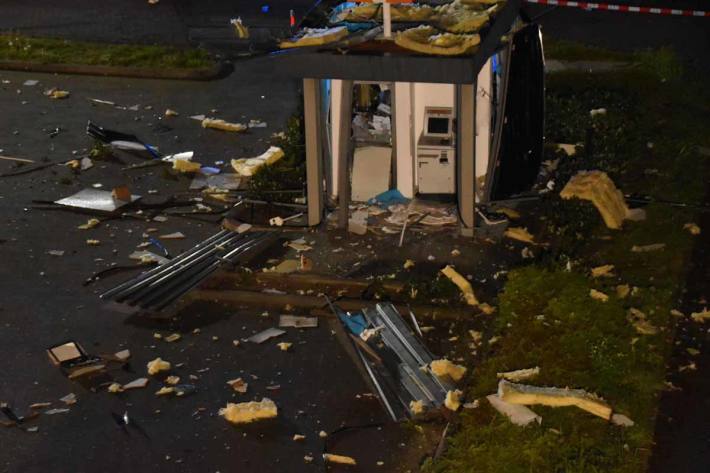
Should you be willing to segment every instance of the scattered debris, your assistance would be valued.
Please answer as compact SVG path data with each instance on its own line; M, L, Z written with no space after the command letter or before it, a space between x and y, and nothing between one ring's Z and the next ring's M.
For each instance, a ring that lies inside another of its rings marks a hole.
M412 400L414 401L410 401L409 408L410 412L414 415L419 415L423 413L424 413L425 409L424 404L421 400Z
M665 243L655 243L657 244L639 245L633 245L631 249L632 252L637 253L649 252L658 251L664 249L666 245Z
M347 456L339 455L334 454L324 453L323 458L326 463L332 463L346 465L350 465L354 466L358 464L355 459L351 457Z
M467 370L466 367L459 365L453 363L447 359L440 359L438 360L433 360L429 365L432 372L439 378L449 377L455 382L461 381Z
M288 351L292 345L292 343L288 342L281 342L276 344L281 351Z
M638 309L634 308L630 308L628 312L628 318L634 327L637 332L642 335L654 335L658 333L658 328L656 327L648 321L645 313Z
M59 400L67 405L72 405L76 403L77 401L76 395L73 393L71 393L67 395L59 399Z
M57 408L53 409L50 409L43 412L43 414L47 415L51 415L67 413L70 412L70 409L64 408Z
M567 156L573 156L577 153L576 152L577 145L573 144L569 144L560 143L556 144L556 148L563 151Z
M164 240L183 239L185 238L185 235L181 232L177 231L179 232L175 232L168 234L160 235L159 238Z
M593 117L601 115L605 115L607 113L607 109L605 108L597 108L599 109L594 109L590 110L590 116Z
M304 435L298 434L294 434L293 439L293 441L300 441L305 440L306 437Z
M262 401L256 402L256 401L240 403L228 403L226 407L219 410L219 415L223 417L228 421L235 424L250 423L259 420L273 418L277 416L278 411L277 407L273 401L267 398L263 398Z
M447 392L444 405L448 409L454 412L458 410L461 404L461 397L463 392L457 389L455 390L451 390Z
M69 97L70 93L69 91L57 89L58 88L52 88L48 90L43 93L51 99L64 99Z
M35 161L30 159L19 158L4 156L0 155L0 160L4 160L11 161L27 163L35 163ZM1 153L3 151L1 150L0 150Z
M181 378L179 376L171 375L166 378L165 381L166 384L174 386L178 384L179 383Z
M691 318L694 322L703 323L707 320L710 320L710 312L706 306L702 311L696 312L692 312L691 314Z
M611 423L618 426L627 427L631 427L635 425L634 421L628 417L622 414L614 413L610 418Z
M685 223L683 227L684 229L689 231L691 235L698 235L702 232L700 228L697 224L693 223Z
M92 246L96 246L100 245L100 240L96 239L87 239L86 242L87 245Z
M501 400L514 404L526 405L539 404L553 407L570 406L575 406L607 420L611 419L612 409L603 399L582 389L576 389L549 387L542 387L512 383L503 379L499 382L498 391L498 396Z
M176 393L175 392L175 388L171 386L169 387L162 387L156 392L155 393L156 396L162 396L172 394Z
M249 39L249 28L242 23L241 17L239 17L235 19L234 18L230 20L230 23L234 28L235 33L239 39Z
M642 209L629 209L626 204L622 193L616 187L607 174L601 171L581 171L574 175L559 194L564 199L578 198L591 201L600 213L607 227L613 229L620 229L625 219L636 220L643 220L645 214Z
M136 389L145 388L150 380L147 378L139 378L135 380L123 385L122 388L124 390Z
M272 338L277 337L287 332L277 328L269 328L250 337L247 340L254 343L260 344Z
M247 126L243 124L237 123L233 123L227 122L221 119L204 118L201 123L202 127L204 128L219 129L217 130L236 132L242 132L247 130Z
M179 113L176 111L172 109L169 108L165 110L164 115L166 117L174 117L179 116Z
M272 226L277 226L282 227L285 222L299 218L303 215L302 211L298 213L285 218L279 217L279 216L271 218L268 223Z
M504 235L505 237L527 243L535 244L533 237L526 228L516 227L510 227L505 230Z
M159 357L147 363L148 375L154 375L160 372L170 370L171 368L171 363L163 360Z
M164 340L169 343L171 343L179 340L182 338L181 335L177 333L174 333L164 338Z
M473 289L469 281L468 281L451 266L448 265L440 271L455 284L461 291L468 305L477 306L479 303L473 291Z
M231 380L227 381L227 384L231 386L233 389L235 391L243 394L247 392L248 384L241 377Z
M593 278L602 277L613 277L614 264L608 264L606 265L599 266L591 269L591 274Z
M118 383L114 382L115 383L111 383L107 388L107 392L114 394L119 393L124 391L123 387Z
M609 296L606 294L602 292L595 289L590 289L589 296L594 299L602 302L606 302L609 300Z
M115 199L110 191L105 191L93 189L84 189L70 196L58 200L53 203L67 207L108 212L113 212L125 205L129 202ZM137 195L131 195L130 202L136 202L141 197Z
M284 327L305 328L314 328L318 326L318 317L309 317L286 315L280 315L279 322L279 327L284 328Z
M85 230L93 228L99 225L100 222L101 221L95 218L91 218L84 224L78 226L77 228L80 229Z
M520 426L526 426L533 422L541 424L542 418L526 406L522 405L514 404L501 400L497 394L490 394L486 398L494 409L505 416L514 424Z
M630 287L627 283L622 285L617 285L616 288L616 293L618 298L622 299L627 297L631 291Z
M516 382L527 380L538 376L540 372L540 368L536 366L536 367L505 372L501 372L497 373L498 379L505 379L509 381Z
M63 250L48 250L47 253L48 254L52 256L55 256L60 257L64 255L65 251Z
M172 167L173 170L183 173L194 173L199 172L201 168L201 164L199 163L184 159L177 159L172 161L173 166Z
M358 210L353 212L351 216L348 220L348 231L357 235L364 235L367 233L368 225L367 220L369 216L368 210Z

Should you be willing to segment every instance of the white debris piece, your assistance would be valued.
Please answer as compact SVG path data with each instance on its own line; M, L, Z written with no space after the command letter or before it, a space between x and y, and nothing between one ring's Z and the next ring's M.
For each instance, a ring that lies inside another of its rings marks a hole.
M494 409L505 416L514 424L520 426L526 426L533 422L541 423L542 418L526 406L508 403L500 399L497 394L492 394L486 397Z

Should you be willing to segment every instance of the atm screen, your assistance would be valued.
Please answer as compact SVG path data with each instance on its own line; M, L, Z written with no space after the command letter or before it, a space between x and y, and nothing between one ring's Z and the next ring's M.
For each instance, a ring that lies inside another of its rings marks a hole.
M447 135L450 133L449 126L449 118L443 118L429 117L427 125L427 134L434 135Z

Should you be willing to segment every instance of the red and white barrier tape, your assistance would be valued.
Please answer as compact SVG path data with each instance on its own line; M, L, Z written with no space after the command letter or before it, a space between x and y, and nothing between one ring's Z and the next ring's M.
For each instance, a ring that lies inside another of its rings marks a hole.
M581 1L563 0L524 0L528 3L556 6L576 7L582 9L597 10L614 11L636 13L641 13L676 16L710 17L710 11L649 7L586 2Z

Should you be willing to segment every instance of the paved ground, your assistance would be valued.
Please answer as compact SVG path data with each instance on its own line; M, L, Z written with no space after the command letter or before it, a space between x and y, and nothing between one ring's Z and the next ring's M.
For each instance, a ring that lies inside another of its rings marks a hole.
M214 225L172 218L163 223L120 220L86 232L75 228L89 217L66 212L33 210L32 200L53 200L99 182L107 188L127 183L138 193L157 200L187 186L186 180L170 181L154 170L119 173L120 163L100 163L74 178L66 168L54 168L0 180L0 208L4 218L0 234L2 296L0 342L0 399L22 412L33 402L54 401L72 391L80 398L70 413L41 417L38 434L15 429L0 429L0 444L14 447L0 450L0 472L54 471L59 463L64 471L224 471L274 468L280 471L318 471L321 465L305 466L303 455L319 456L323 442L316 434L348 424L379 421L381 412L376 401L354 397L367 389L326 326L304 332L292 331L284 338L294 342L294 353L282 353L272 344L233 348L232 341L273 325L275 316L220 311L220 319L208 318L209 308L193 307L180 327L144 325L137 328L126 316L104 311L96 293L118 282L107 280L86 288L80 285L84 278L114 261L125 263L146 227L159 226L161 233L181 230L189 239L168 244L175 254L215 231ZM5 155L62 161L91 144L84 132L86 120L136 133L165 151L196 150L197 158L204 163L262 152L269 134L280 129L286 116L297 106L295 85L237 73L222 82L196 83L57 76L1 72L0 97L0 147ZM47 360L45 347L74 338L93 353L111 353L127 347L134 353L130 371L113 374L122 383L145 374L145 363L156 356L186 365L175 372L186 379L189 374L199 375L197 394L184 399L164 399L153 396L160 384L154 380L148 389L117 397L106 393L91 393L66 379ZM246 376L250 385L247 399L268 395L279 403L284 421L242 430L234 429L216 415L217 408L236 397L224 383L237 376ZM232 121L259 117L270 125L245 136L204 130L186 115L208 112L220 108L216 115ZM365 467L372 468L376 459L388 462L402 440L401 433L392 436L367 435L373 453ZM126 434L117 427L110 413L126 411L145 432L146 437L134 430ZM91 96L127 105L141 104L138 113L88 104ZM153 339L153 331L184 330L185 339L172 345ZM73 91L66 101L53 101L42 95L44 87L57 86ZM182 116L161 123L160 117L167 106L178 110ZM290 440L295 432L308 435L304 444ZM42 82L33 88L21 85L29 77ZM87 247L86 238L101 239L101 246ZM61 258L46 254L52 248L66 252ZM57 126L63 131L53 139L46 133ZM266 391L266 385L281 384L280 391ZM1 162L2 172L14 168L9 162ZM191 336L193 327L201 327L203 333ZM147 196L148 189L159 189L159 195Z
M215 320L213 308L196 306L188 323L174 327L135 325L132 320L104 310L95 294L112 285L109 280L84 289L80 284L85 277L117 260L125 261L147 226L160 226L161 232L183 231L190 239L169 244L173 253L214 232L212 225L172 219L162 224L120 221L86 232L75 228L88 217L69 213L31 209L33 199L53 200L100 181L106 187L127 183L140 194L159 188L158 199L186 187L186 181L166 180L160 172L119 173L117 164L100 164L75 178L65 168L53 168L28 175L0 180L0 209L5 218L0 230L2 298L0 302L0 399L21 410L31 402L54 401L72 391L80 398L70 413L41 418L38 434L0 428L0 445L13 445L0 451L0 471L54 471L59 463L67 471L256 471L317 471L322 465L305 466L303 455L320 453L323 443L315 433L348 424L381 421L378 404L354 397L367 389L325 324L316 330L288 333L295 353L281 353L270 345L238 349L230 341L273 325L274 319L232 310ZM261 153L271 132L278 131L296 106L297 85L254 74L244 67L222 82L199 83L60 76L0 72L0 104L0 147L5 155L62 161L91 144L83 131L87 118L108 127L131 131L167 151L196 150L198 160L205 163ZM95 2L31 3L9 0L0 5L0 28L72 38L183 44L222 26L224 21L238 14L264 25L280 25L292 3L273 4L271 17L261 15L258 2L163 2L151 8L143 0ZM199 374L198 393L182 400L154 398L158 385L119 397L82 391L49 364L43 349L68 338L76 338L92 352L101 353L130 348L133 353L132 372L115 374L122 382L143 375L146 362L158 355L176 363L187 363L179 375ZM632 16L559 9L541 18L545 31L551 35L614 47L633 48L671 44L702 70L706 70L710 44L708 20ZM683 409L689 400L678 397L664 400L659 428L660 456L654 459L656 471L702 471L704 417L692 414L708 409L699 397L691 398L695 410ZM223 382L238 375L258 376L250 381L249 399L267 395L277 400L286 421L237 431L215 415L216 408L234 398ZM376 431L338 440L337 452L363 456L363 472L376 470L375 461L384 460L387 472L410 468L397 454L423 445L397 431ZM203 130L186 116L210 111L227 120L263 119L270 127L240 136ZM110 415L127 410L148 437L135 430L123 433ZM137 113L88 104L90 96L141 107ZM152 338L153 331L184 330L185 339L171 346ZM49 101L41 92L50 85L69 89L73 96L65 101ZM159 119L167 106L181 112L180 118ZM684 390L707 389L700 376ZM308 435L303 445L290 440L294 432ZM30 78L42 80L39 86L25 87L20 84ZM102 245L88 248L85 238L100 238ZM61 258L46 254L52 248L67 252ZM0 173L12 169L12 164L0 161ZM47 133L58 126L63 130L53 139ZM271 384L282 384L280 391L266 391ZM684 441L701 433L698 444ZM297 2L299 13L311 2ZM202 334L189 335L199 325ZM192 416L202 406L206 412Z

